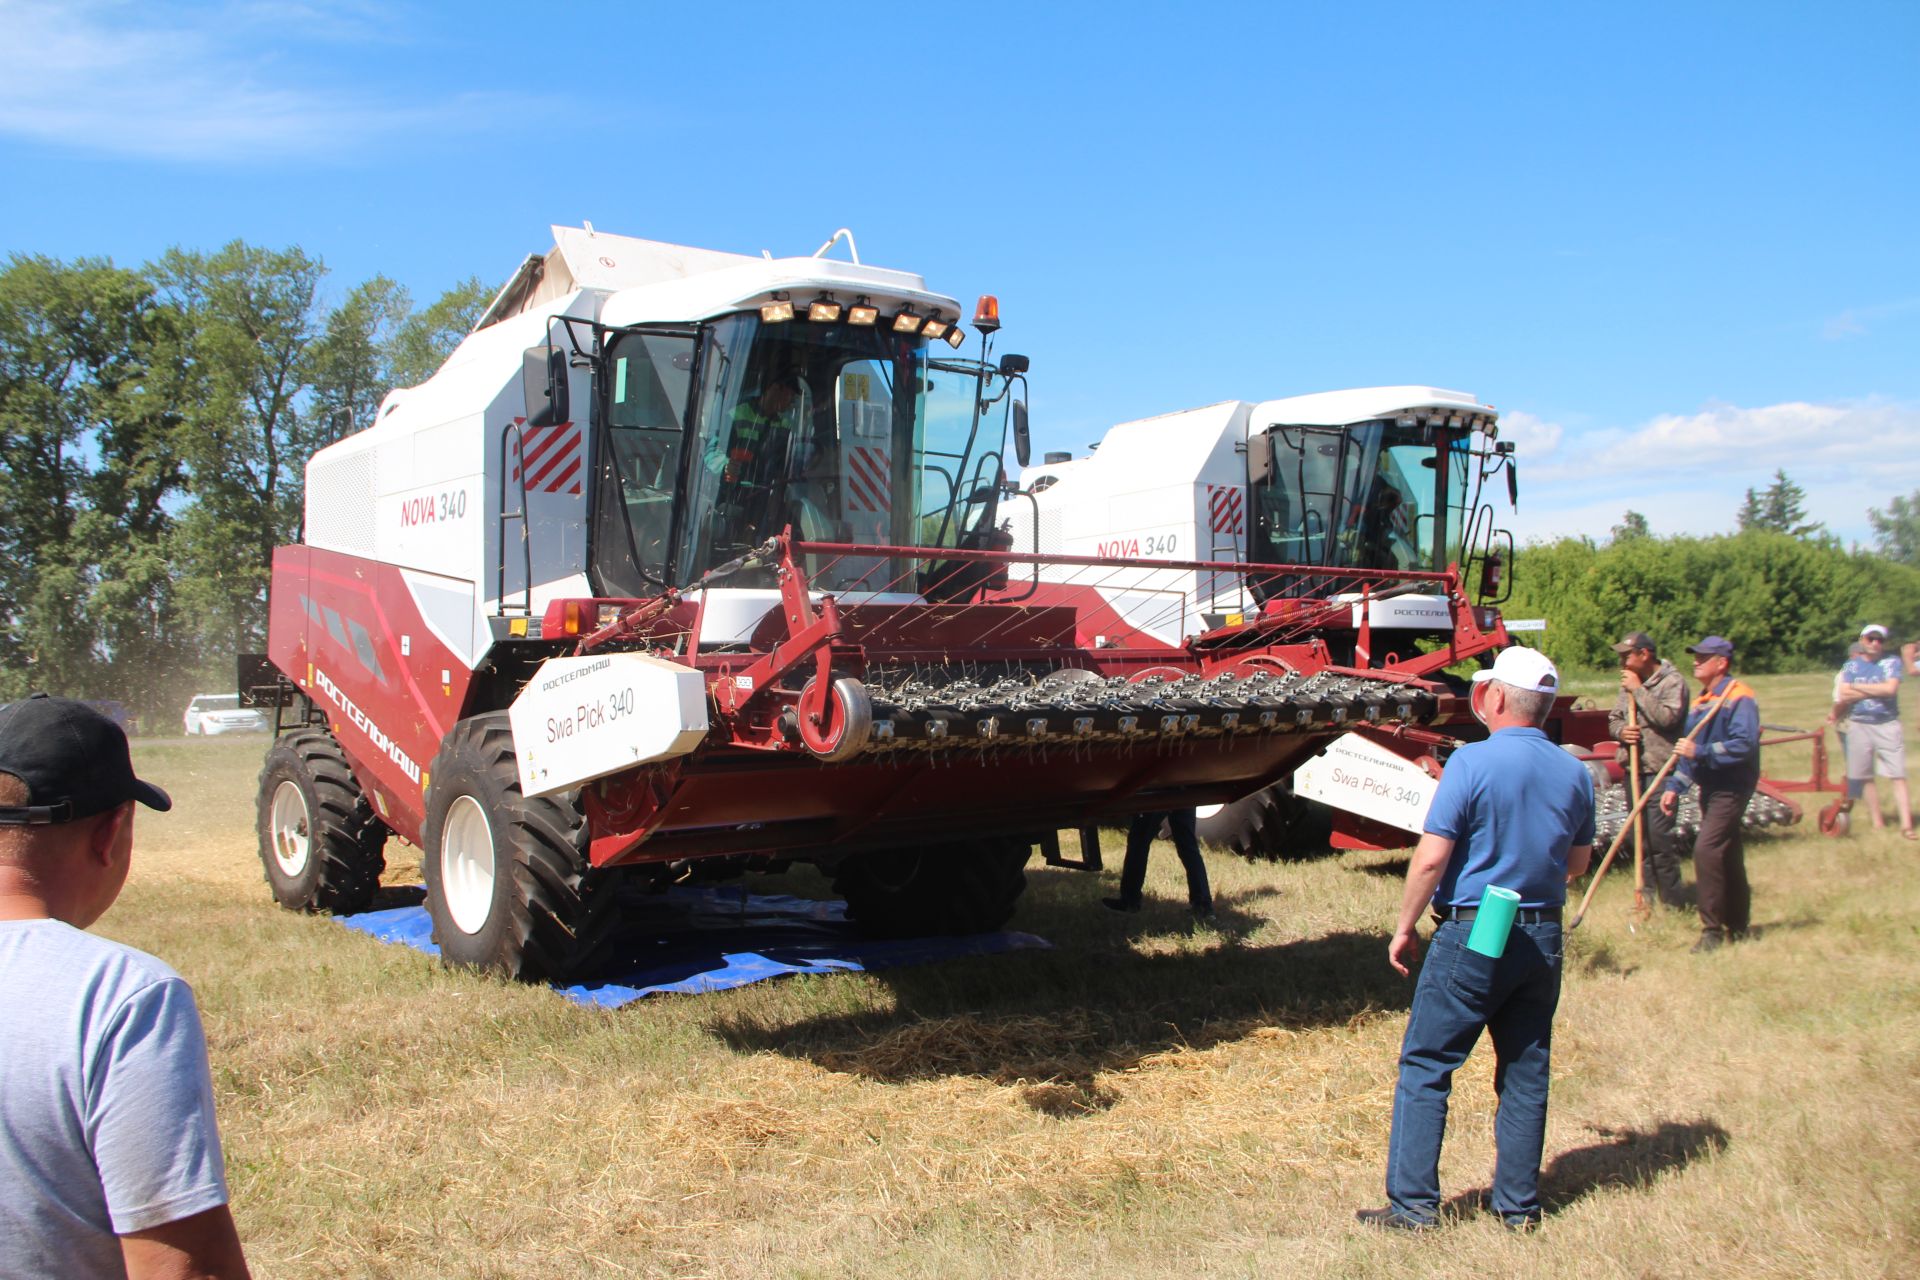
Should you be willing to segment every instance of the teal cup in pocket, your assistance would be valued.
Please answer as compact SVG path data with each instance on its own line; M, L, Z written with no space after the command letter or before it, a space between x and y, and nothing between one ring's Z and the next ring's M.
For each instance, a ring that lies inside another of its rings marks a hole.
M1490 885L1484 891L1466 946L1470 950L1495 959L1503 955L1518 909L1520 895L1512 890Z

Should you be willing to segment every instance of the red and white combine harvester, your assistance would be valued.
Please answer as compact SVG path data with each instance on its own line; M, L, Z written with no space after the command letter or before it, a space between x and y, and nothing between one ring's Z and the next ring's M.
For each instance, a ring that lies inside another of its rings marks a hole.
M1442 669L1466 659L1487 660L1510 639L1497 606L1507 600L1514 542L1494 510L1499 486L1516 505L1519 488L1512 443L1498 439L1498 411L1469 394L1419 385L1346 390L1259 402L1232 401L1116 425L1085 458L1053 453L1021 474L1027 509L1010 508L1012 546L1021 551L1092 556L1124 563L1098 580L1094 601L1085 602L1083 576L1052 563L1014 572L1015 582L1034 604L1079 598L1083 644L1225 650L1311 634L1338 665L1426 677L1464 694ZM1345 848L1401 848L1416 837L1450 746L1485 734L1459 696L1427 727L1357 725L1291 776L1200 812L1202 837L1248 855L1279 856L1328 842ZM1568 696L1557 704L1547 732L1589 761L1598 781L1602 840L1617 832L1629 808L1604 710L1582 709ZM1750 824L1796 820L1799 810L1768 785L1749 808ZM1246 565L1236 570L1160 561L1181 558ZM1689 803L1679 819L1683 829L1698 820Z
M1006 482L1006 437L1025 464L1024 357L990 357L998 307L985 298L973 318L979 357L966 359L958 304L900 273L830 257L754 258L558 227L553 251L530 258L432 379L388 396L374 424L316 453L307 468L304 542L275 553L269 645L280 734L263 771L258 811L264 868L278 900L293 909L351 911L372 900L390 833L420 846L435 937L447 960L527 977L578 973L604 951L625 889L659 886L693 875L810 862L831 872L854 920L881 933L989 930L1010 917L1034 842L1137 811L1226 802L1282 779L1357 722L1414 734L1450 699L1421 677L1497 641L1451 571L1332 564L1283 567L1163 555L1161 569L1239 582L1266 610L1258 619L1168 639L1101 631L1112 605L1102 585L1138 567L1109 547L1085 555L1008 550L1025 498ZM1373 611L1414 592L1447 611L1452 628L1436 654L1374 652Z

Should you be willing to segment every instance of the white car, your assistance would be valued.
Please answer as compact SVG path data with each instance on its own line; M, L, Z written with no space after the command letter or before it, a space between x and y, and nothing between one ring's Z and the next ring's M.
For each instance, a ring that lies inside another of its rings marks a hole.
M194 695L185 713L184 722L185 733L190 736L246 732L264 732L270 727L263 713L256 709L239 707L237 693Z

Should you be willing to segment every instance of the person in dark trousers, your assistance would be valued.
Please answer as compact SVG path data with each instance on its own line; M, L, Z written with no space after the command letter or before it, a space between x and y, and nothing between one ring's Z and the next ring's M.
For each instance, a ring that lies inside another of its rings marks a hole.
M1658 657L1655 642L1644 632L1632 631L1612 647L1621 659L1621 690L1608 720L1610 734L1620 745L1619 762L1623 768L1631 767L1630 745L1638 743L1641 793L1651 788L1652 781L1670 757L1686 719L1688 692L1685 680L1671 662ZM1660 903L1670 907L1684 907L1679 845L1673 816L1654 804L1645 809L1648 861ZM1629 719L1629 702L1634 710L1633 723Z
M1206 919L1214 913L1208 876L1197 838L1195 810L1188 808L1183 810L1139 814L1130 823L1119 897L1103 899L1103 906L1118 912L1132 913L1141 910L1143 889L1150 848L1164 820L1186 874L1190 909L1196 917Z
M1492 733L1453 752L1439 783L1410 863L1398 923L1388 947L1388 963L1404 977L1420 952L1415 926L1430 908L1437 923L1418 981L1400 1055L1386 1176L1387 1206L1358 1212L1362 1224L1417 1233L1435 1228L1440 1204L1439 1164L1453 1076L1485 1029L1493 1039L1498 1106L1492 1206L1509 1228L1526 1231L1541 1221L1539 1183L1550 1075L1552 1026L1560 993L1563 947L1561 917L1568 883L1588 868L1594 829L1593 789L1588 770L1541 731L1559 688L1558 672L1544 654L1514 646L1474 678L1471 707ZM1519 912L1497 960L1467 947L1479 905L1489 885L1518 894Z
M249 1271L231 1214L204 1035L192 992L178 974L149 955L85 931L114 903L130 871L136 803L164 812L172 806L165 791L134 776L125 735L112 721L78 701L37 695L0 708L0 1047L0 1276L129 1277L133 1280L192 1277L244 1280Z
M1760 772L1760 718L1754 690L1731 676L1734 647L1725 637L1708 636L1687 650L1694 656L1694 676L1703 689L1690 708L1685 732L1691 736L1716 706L1712 719L1693 741L1683 737L1674 750L1681 757L1658 802L1669 816L1676 810L1679 797L1692 785L1700 786L1701 823L1694 846L1696 887L1702 934L1691 950L1701 954L1744 937L1750 925L1751 898L1742 842L1742 821Z

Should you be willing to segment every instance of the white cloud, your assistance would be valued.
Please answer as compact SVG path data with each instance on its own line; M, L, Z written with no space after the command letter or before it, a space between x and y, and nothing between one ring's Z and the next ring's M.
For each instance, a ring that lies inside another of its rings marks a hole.
M1823 337L1831 342L1866 335L1874 325L1920 310L1920 298L1910 298L1891 302L1849 309L1826 320L1822 328Z
M382 137L416 138L488 127L527 108L527 100L496 93L470 93L433 100L405 99L356 87L303 84L282 57L292 35L302 41L372 41L396 33L381 11L366 3L240 2L207 6L144 5L105 0L50 4L40 0L0 0L0 23L12 52L0 73L0 133L79 149L170 160L222 161L349 154Z
M1796 402L1752 408L1715 404L1692 414L1664 414L1636 427L1597 430L1570 437L1554 424L1529 419L1528 430L1549 446L1541 453L1518 449L1523 495L1514 530L1522 539L1580 535L1602 539L1628 508L1645 514L1656 533L1709 533L1730 531L1747 488L1764 489L1781 470L1806 491L1807 513L1846 540L1868 540L1867 510L1920 487L1920 404L1866 401L1834 404ZM1502 418L1502 435L1516 415Z
M1564 435L1564 429L1558 424L1545 421L1524 411L1503 412L1499 420L1500 438L1514 443L1520 456L1538 460L1547 458L1557 450Z

